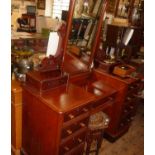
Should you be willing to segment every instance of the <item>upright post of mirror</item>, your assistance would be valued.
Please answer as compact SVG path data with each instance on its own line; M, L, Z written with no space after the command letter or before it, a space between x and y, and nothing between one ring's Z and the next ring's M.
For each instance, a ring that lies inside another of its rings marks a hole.
M64 65L65 55L66 57L67 48L68 40L71 28L72 22L72 20L74 9L75 4L76 0L70 0L69 10L67 18L67 24L66 35L64 41L64 52L62 64L62 69Z

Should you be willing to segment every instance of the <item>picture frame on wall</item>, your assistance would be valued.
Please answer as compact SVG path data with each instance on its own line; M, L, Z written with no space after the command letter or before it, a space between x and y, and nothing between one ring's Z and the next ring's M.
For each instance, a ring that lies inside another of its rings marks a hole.
M37 9L45 10L45 0L38 0L37 3Z

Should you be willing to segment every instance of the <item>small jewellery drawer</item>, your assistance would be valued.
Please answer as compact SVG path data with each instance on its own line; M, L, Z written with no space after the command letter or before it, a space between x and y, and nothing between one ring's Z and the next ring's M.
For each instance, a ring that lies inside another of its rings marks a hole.
M77 118L75 117L80 117L81 116L82 118L82 115L87 117L89 115L89 111L91 107L90 103L89 105L84 106L79 108L76 108L76 109L69 112L65 114L64 115L64 122L65 122L72 120Z

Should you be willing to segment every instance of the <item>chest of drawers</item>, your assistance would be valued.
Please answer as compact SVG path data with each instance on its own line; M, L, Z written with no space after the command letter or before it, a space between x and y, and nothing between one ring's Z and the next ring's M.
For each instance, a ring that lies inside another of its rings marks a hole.
M129 128L134 118L135 113L136 115L136 111L138 104L138 99L136 96L137 93L140 87L140 79L130 78L120 78L110 74L102 72L102 71L98 69L98 70L95 71L93 76L98 79L99 78L103 80L104 82L113 87L117 90L116 98L116 102L115 103L111 109L111 111L110 115L111 121L105 135L110 141L114 141L128 131Z
M90 92L86 91L78 86L73 85L75 84L70 84L66 87L62 86L58 88L45 92L41 94L27 85L23 86L23 128L22 137L23 135L22 144L22 154L27 155L60 155L79 155L84 153L84 149L86 136L88 129L88 122L90 115L96 112L103 110L114 103L114 95L115 91L111 91L108 93L98 97L92 92L97 88L92 88Z
M87 124L89 116L89 112L90 108L89 104L94 100L94 96L88 93L73 85L69 85L66 91L66 87L60 87L52 91L46 92L41 95L35 91L27 87L23 87L23 131L22 152L23 154L36 155L45 155L72 154L79 154L79 151L83 153L84 146L85 134L87 130Z

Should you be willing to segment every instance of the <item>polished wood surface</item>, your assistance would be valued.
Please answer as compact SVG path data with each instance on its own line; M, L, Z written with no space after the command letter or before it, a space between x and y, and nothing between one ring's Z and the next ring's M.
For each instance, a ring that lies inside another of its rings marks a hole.
M68 75L72 75L70 76L77 74L75 75L82 73L89 72L88 67L88 66L72 55L68 53L66 53L66 54L63 66L64 67L64 71L68 73L70 74Z
M13 155L20 155L21 144L22 138L22 89L19 82L18 82L14 80L11 83L11 151Z

